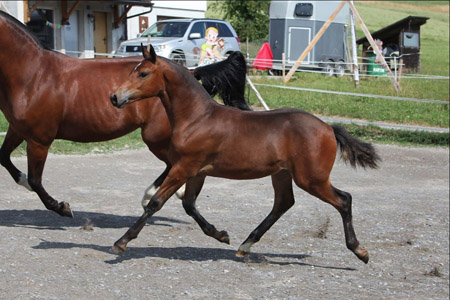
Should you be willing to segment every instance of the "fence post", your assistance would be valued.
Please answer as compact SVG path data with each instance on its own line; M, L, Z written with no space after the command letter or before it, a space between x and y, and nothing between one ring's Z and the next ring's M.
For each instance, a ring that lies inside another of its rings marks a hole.
M283 82L286 83L284 82L285 76L285 54L283 51L282 56L282 70Z
M403 58L400 58L399 63L399 67L398 76L397 80L399 86L400 84L401 78L403 70Z
M355 7L353 3L349 1L349 5L353 13L353 14L359 23L361 28L365 35L368 41L372 47L374 51L379 58L381 62L381 66L385 69L396 91L400 93L401 89L394 77L382 54L381 54L370 33Z
M349 7L350 12L351 30L352 50L352 61L353 59L352 69L354 76L355 85L358 89L359 85L359 71L357 53L356 38L355 27L354 16L352 11ZM353 0L351 1L353 4Z
M397 67L397 59L394 55L393 59L394 57L394 77L397 82L398 82L398 78ZM392 60L392 55L391 58Z

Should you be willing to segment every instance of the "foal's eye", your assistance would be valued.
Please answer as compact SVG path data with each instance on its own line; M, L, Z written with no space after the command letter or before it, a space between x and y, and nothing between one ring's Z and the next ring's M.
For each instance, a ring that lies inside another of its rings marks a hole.
M139 77L142 78L144 78L148 76L148 72L141 72L140 74L139 72Z

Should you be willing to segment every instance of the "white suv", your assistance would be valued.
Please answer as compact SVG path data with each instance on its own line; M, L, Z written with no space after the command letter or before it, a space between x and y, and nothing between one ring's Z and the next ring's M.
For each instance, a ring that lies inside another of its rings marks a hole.
M187 67L192 67L197 65L200 58L200 54L202 46L205 42L205 30L212 26L218 30L218 38L222 38L225 43L224 47L219 53L224 56L234 51L240 51L240 41L233 27L227 21L212 19L170 19L156 22L151 26L138 38L128 40L120 44L120 45L114 56L125 56L140 55L141 51L141 44L147 45L149 37L157 55L169 58Z

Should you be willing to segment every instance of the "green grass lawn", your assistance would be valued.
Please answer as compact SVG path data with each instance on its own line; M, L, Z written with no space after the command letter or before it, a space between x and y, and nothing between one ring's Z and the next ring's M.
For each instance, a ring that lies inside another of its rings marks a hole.
M272 88L273 87L256 86L259 92L270 108L289 107L299 108L312 113L329 116L337 116L377 121L449 128L449 104L440 104L392 100L329 94ZM398 96L410 98L445 100L449 96L444 93L448 86L448 81L434 81L420 82L409 80L402 83L402 93L396 93L389 80L385 78L373 78L362 81L358 89L354 89L354 83L348 78L337 78L324 76L320 74L311 74L297 73L296 79L289 82L287 86L310 88L335 91ZM263 77L253 79L253 83L258 83L274 85L283 85L282 79L276 80ZM254 94L250 92L250 104L260 105ZM419 91L413 88L419 83L424 85Z

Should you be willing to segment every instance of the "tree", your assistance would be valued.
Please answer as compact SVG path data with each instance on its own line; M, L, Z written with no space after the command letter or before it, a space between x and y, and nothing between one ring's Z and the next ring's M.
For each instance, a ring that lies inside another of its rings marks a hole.
M243 1L237 0L228 0L224 1L215 1L215 7L223 12L225 19L229 21L236 31L239 37L242 39L248 38L249 40L266 39L268 35L269 21L269 11L270 1L257 1L247 0Z

